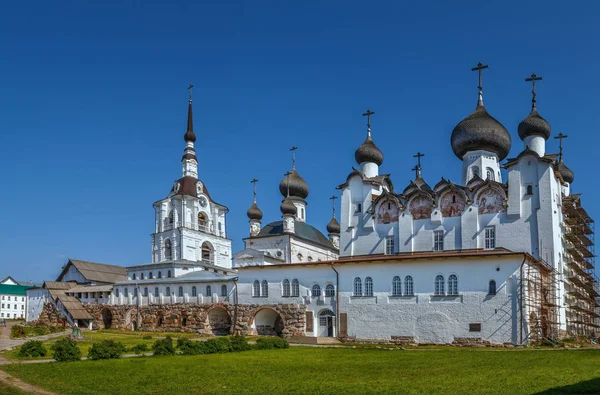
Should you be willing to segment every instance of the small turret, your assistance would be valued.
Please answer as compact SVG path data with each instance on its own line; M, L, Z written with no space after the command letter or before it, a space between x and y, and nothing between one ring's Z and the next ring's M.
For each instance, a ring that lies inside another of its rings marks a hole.
M258 181L258 179L254 179L250 182L253 183L253 193L254 197L253 199L253 203L246 213L249 219L250 227L250 236L253 237L258 235L261 229L261 221L263 214L256 202L256 184Z
M335 201L337 198L337 196L333 196L329 198L332 200L332 217L326 228L328 232L329 239L334 246L339 249L340 236L340 232L341 228L339 223L335 217Z

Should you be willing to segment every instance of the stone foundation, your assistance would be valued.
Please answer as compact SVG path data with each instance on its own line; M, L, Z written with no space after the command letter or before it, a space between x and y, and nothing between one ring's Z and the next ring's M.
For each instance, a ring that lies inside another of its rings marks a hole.
M71 326L61 312L56 308L54 304L50 303L45 303L37 321L34 322L33 325L40 326L65 327L71 327Z
M86 304L85 308L93 318L92 329L109 329L172 332L189 332L204 335L227 335L231 334L250 335L277 335L285 337L306 335L305 329L306 323L305 318L306 306L294 304L260 305L238 305L226 303L220 304L161 304L138 306ZM269 310L266 315L274 318L272 322L262 322L260 326L254 323L257 314L263 310ZM42 316L46 310L45 305Z

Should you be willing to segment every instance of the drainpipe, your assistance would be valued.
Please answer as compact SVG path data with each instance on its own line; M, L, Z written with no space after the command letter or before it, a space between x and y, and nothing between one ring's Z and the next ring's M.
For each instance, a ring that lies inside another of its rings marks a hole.
M520 266L520 291L519 289L520 297L520 312L519 316L520 332L520 338L519 345L523 345L523 267L527 259L527 258L525 254L523 261Z
M233 322L234 327L233 331L233 335L237 335L238 334L237 327L238 307L238 293L237 278L233 280L235 292L234 314L234 324Z
M332 270L336 273L336 307L335 316L336 320L335 325L336 333L336 337L339 337L339 273L335 268L333 264L331 266Z

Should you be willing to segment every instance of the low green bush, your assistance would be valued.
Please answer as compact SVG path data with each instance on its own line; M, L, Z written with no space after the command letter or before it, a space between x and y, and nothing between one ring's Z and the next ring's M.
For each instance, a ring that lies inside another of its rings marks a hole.
M252 347L247 341L245 337L243 336L239 336L235 335L237 336L232 336L228 339L230 339L231 349L232 352L238 352L250 350Z
M120 358L123 353L126 352L126 347L122 343L111 340L104 339L102 341L94 343L88 352L88 359L96 360L107 359L116 359Z
M280 349L289 348L289 343L285 339L277 337L259 337L256 342L256 349Z
M204 342L198 341L189 341L188 339L188 341L182 344L180 348L181 353L184 355L192 355L205 354L205 351Z
M149 350L147 344L138 344L136 345L135 345L130 348L130 352L131 352L137 355L140 355Z
M157 340L153 346L153 355L175 355L175 349L173 345L173 339L169 336L165 337L167 338Z
M42 357L47 355L47 350L44 346L41 341L32 340L27 342L20 347L18 355L21 357Z
M231 352L232 348L229 338L225 337L218 337L209 339L204 342L205 354L224 353Z
M53 354L53 358L57 361L61 362L72 361L76 361L80 360L82 355L81 350L77 347L76 343L73 339L69 338L65 338L58 341L52 345L51 349L54 353Z
M176 347L176 348L180 349L181 347L189 342L190 342L190 340L185 338L177 338Z
M142 338L142 339L147 340L153 339L152 338L152 336L150 335L144 335Z

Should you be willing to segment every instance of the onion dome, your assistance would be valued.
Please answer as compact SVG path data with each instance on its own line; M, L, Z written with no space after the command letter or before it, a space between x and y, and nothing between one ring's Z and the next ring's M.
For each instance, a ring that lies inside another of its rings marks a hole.
M454 129L451 136L451 142L452 148L457 157L462 160L465 154L470 151L481 150L491 151L497 155L499 160L505 159L509 152L511 147L511 137L505 127L488 113L483 104L483 100L480 96L476 109L468 116L459 123Z
M574 181L574 175L573 171L568 168L564 163L565 162L561 161L558 164L558 170L562 177L564 181L570 184Z
M280 192L284 197L288 197L288 187L289 189L289 196L298 197L305 199L309 194L309 189L308 185L302 177L298 173L294 167L288 176L287 176L280 182L279 187Z
M184 140L187 142L194 142L196 141L196 137L193 131L192 109L192 102L190 98L188 110L188 115L187 130L184 136Z
M328 223L326 228L329 234L339 234L341 229L340 225L334 216L332 218L329 223Z
M355 159L358 164L365 162L375 163L379 166L383 163L383 154L377 147L369 134L364 142L355 152Z
M262 212L257 205L255 201L248 210L247 215L250 220L261 220L263 216Z
M551 128L548 122L544 118L540 116L535 105L534 105L530 114L524 119L519 123L518 130L519 137L523 140L529 136L540 136L547 140L550 136L551 132Z
M286 197L282 202L280 209L283 215L290 215L295 216L297 213L297 209L292 200L288 197Z

